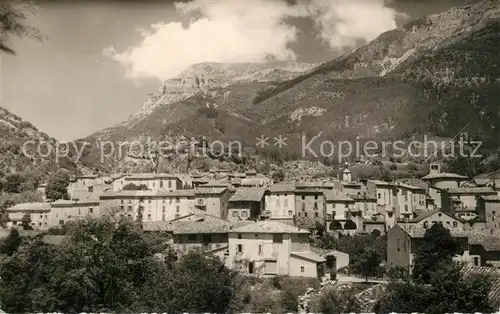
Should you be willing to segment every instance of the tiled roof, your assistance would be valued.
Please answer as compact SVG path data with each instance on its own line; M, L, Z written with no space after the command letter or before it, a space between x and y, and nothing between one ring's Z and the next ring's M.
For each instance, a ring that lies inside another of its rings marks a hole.
M147 190L124 190L119 192L111 191L107 191L101 194L101 198L104 197L165 197L174 197L178 196L181 197L185 197L194 196L194 191L196 190L190 189L182 189L178 190L174 190L170 191L164 190L158 190L158 192L151 191Z
M221 194L228 189L225 187L199 187L195 189L195 194Z
M453 194L494 194L498 193L491 188L489 187L460 187L458 188L452 188L448 189L448 193Z
M325 191L324 193L326 201L329 202L350 202L354 203L356 201L355 200L344 194L337 191Z
M481 196L481 198L488 202L500 202L500 196L496 195L489 195L487 196Z
M327 261L321 256L311 251L305 251L303 252L291 252L290 254L293 256L297 256L301 258L316 262L323 262Z
M282 184L275 184L271 185L270 190L271 193L278 192L294 192L295 190L295 184L291 183L286 183Z
M360 195L347 193L347 195L351 198L356 201L364 201L364 200L368 201L372 201L376 202L377 200L377 198L375 196L371 195L368 194L364 196L365 195Z
M401 225L397 225L406 232L410 237L415 238L423 238L427 230L428 229L420 228L412 228L411 226ZM461 230L450 229L450 233L452 237L459 238L468 238L469 234L468 232L460 231Z
M442 213L440 214L446 215L458 221L460 221L460 220L453 216L447 213L443 212L439 210L434 210L430 211L424 211L420 212L419 216L418 216L415 218L408 221L406 222L411 223L416 223L421 221L437 213Z
M74 206L80 205L84 205L88 204L95 205L99 203L99 199L92 197L90 197L85 199L79 200L63 200L61 199L51 203L51 206L56 207L61 207L67 205L76 205Z
M403 183L397 183L396 186L399 187L400 187L411 190L424 190L425 192L425 188L424 187L414 186L416 185L411 185Z
M306 230L300 229L294 226L273 221L261 221L253 223L238 228L234 228L231 232L238 233L286 233L293 234L306 233L310 233Z
M35 202L31 203L24 203L18 204L7 209L7 211L21 211L25 210L36 211L50 211L51 206L50 203L44 202Z
M229 200L233 202L238 201L249 201L260 202L264 196L265 190L264 188L240 188L235 191L234 195Z
M162 178L167 179L178 179L178 177L172 174L164 173L155 174L153 173L131 173L133 174L129 174L126 178L126 180L137 180L154 179L158 179Z
M300 189L307 188L316 188L321 189L325 187L325 184L328 188L330 185L323 182L316 181L312 181L310 182L296 182L295 184L296 188Z
M489 293L489 297L495 307L498 308L500 307L500 270L492 267L475 266L469 265L465 265L467 266L462 267L461 271L465 276L474 275L485 275L489 276L492 284L491 289Z
M391 185L391 183L389 182L384 181L380 180L368 180L368 182L370 182L376 185Z
M498 233L496 234L492 234L484 232L477 231L473 231L469 233L469 244L474 245L482 245L485 250L488 251L500 251L500 238Z
M429 174L423 177L422 180L428 180L440 178L459 179L463 179L465 180L469 178L466 176L461 175L453 173L432 173L434 174Z

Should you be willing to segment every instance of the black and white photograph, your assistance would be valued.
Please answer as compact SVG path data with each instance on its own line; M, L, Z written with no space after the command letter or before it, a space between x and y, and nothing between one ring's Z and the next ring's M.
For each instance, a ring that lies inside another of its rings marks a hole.
M0 0L0 313L300 313L340 314L345 313L500 313L500 0Z

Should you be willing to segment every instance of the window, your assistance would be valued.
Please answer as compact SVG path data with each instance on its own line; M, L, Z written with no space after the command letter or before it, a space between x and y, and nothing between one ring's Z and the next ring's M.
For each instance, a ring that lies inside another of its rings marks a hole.
M64 224L64 220L59 220L59 224L62 225Z
M238 217L238 214L236 210L235 209L232 213L233 218L234 217Z
M204 243L208 243L212 242L211 235L209 234L204 234L202 238L202 240Z
M150 220L151 220L151 214L148 214L147 219Z
M400 252L400 239L397 239L397 251Z
M302 211L305 211L305 203L302 203L302 205L301 203Z
M423 225L424 229L427 229L428 227L428 221L425 221Z
M381 199L381 193L378 193L378 198Z
M81 209L79 207L78 211L78 215L81 215Z
M293 213L290 209L288 212L288 216L292 216L293 214Z
M238 234L238 239L242 239L242 235L240 234Z
M283 243L283 235L281 234L273 234L273 243Z
M91 213L93 213L93 208L89 208L89 213L93 214Z
M347 202L346 204L345 202L345 208L348 208L349 207Z
M180 202L180 198L178 197L176 197L176 203L179 203Z
M258 250L259 257L260 256L264 255L263 254L263 245L259 245Z
M131 204L132 202L132 200L129 200L128 203Z
M458 227L458 224L455 220L453 223L453 227L455 228Z
M318 200L318 196L316 194L315 196L315 200Z
M315 212L315 217L319 217L319 213L317 212Z
M304 214L304 217L308 217L308 213L306 211Z
M163 186L163 182L164 181L160 180L160 188L164 187Z
M304 266L301 266L301 272L302 274L305 270Z
M303 200L305 200L305 196L303 194L301 198Z
M128 211L131 212L132 210L132 206L128 206Z
M164 214L166 209L164 205L162 208L162 211Z
M124 200L122 198L120 203L123 204L124 202Z
M152 200L150 199L148 199L148 203L151 204Z
M176 206L176 212L179 213L180 211L180 207L178 206Z
M248 217L248 215L247 211L242 211L241 215L242 213L242 217Z
M188 236L188 240L191 241L195 241L197 237L197 235L195 234L189 234Z
M405 205L405 211L408 211L408 205Z
M409 196L405 195L405 201L408 201L408 197Z
M172 184L170 180L168 182L168 188L170 189L172 186Z
M314 204L314 210L318 210L318 205L316 201Z
M237 251L238 253L242 253L243 251L243 245L242 244L238 244L237 247Z
M40 215L40 219L43 219L43 215Z

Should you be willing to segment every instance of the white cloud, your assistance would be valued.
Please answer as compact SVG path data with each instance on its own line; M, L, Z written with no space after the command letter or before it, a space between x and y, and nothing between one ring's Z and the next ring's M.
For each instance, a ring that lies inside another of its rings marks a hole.
M318 36L335 50L351 46L360 40L372 40L381 33L396 27L397 12L385 6L384 0L312 0L291 6L282 1L274 0L263 0L241 1L236 0L220 1L210 1L197 0L187 3L176 3L176 8L180 14L186 15L196 13L199 18L193 19L186 29L179 22L161 23L152 25L150 30L141 29L142 41L136 46L130 47L122 52L116 52L113 47L106 48L104 53L125 66L127 77L135 79L155 77L162 81L175 76L190 65L203 62L260 62L271 55L276 60L296 60L296 54L288 47L289 43L295 42L298 31L293 25L286 24L284 20L289 17L308 17L313 19L318 27Z

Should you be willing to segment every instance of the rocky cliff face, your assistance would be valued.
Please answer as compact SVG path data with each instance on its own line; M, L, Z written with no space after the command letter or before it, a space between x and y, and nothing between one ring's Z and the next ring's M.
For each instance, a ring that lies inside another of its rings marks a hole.
M204 63L196 64L188 68L175 78L170 79L163 83L156 92L150 95L146 101L141 107L137 113L132 114L128 120L123 124L130 127L148 115L152 114L157 107L181 101L197 94L210 96L214 96L218 93L213 89L223 88L236 83L263 82L275 82L286 81L306 72L317 66L317 64L313 64L292 62L273 62L269 63L246 63L234 64Z
M31 123L22 119L4 108L0 107L0 177L6 176L10 173L24 173L36 176L44 177L50 172L54 170L58 167L54 153L56 140L55 139L40 131ZM72 171L76 171L76 165L70 160L66 158L61 158L58 165ZM39 143L44 143L40 149L37 148ZM52 149L52 152L48 150L49 145Z
M359 137L363 139L404 139L425 134L451 138L459 132L466 132L482 137L491 148L500 145L500 138L495 130L500 128L499 106L500 92L500 5L498 1L486 0L481 2L454 8L448 11L414 21L402 27L382 34L375 40L345 56L320 65L292 63L234 64L204 63L192 66L179 76L164 83L129 120L122 124L97 133L90 137L121 139L132 139L141 136L163 137L200 135L219 140L237 139L249 146L255 146L255 137L266 134L272 138L281 133L289 139L288 150L296 150L300 136L322 134L328 139L347 140Z

